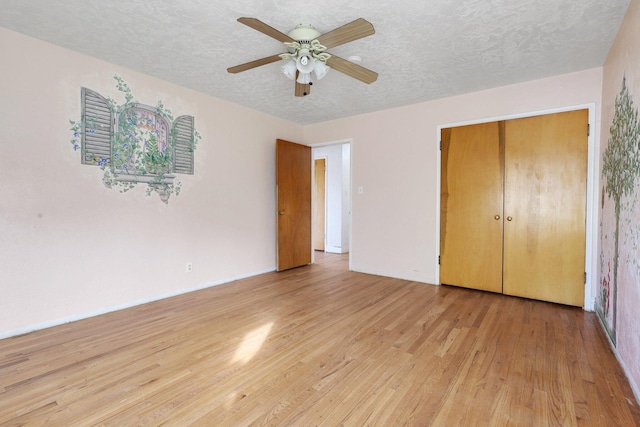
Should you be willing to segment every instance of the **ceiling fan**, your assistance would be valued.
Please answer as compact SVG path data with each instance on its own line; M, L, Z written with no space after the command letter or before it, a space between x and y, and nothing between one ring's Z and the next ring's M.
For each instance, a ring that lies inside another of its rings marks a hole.
M373 25L364 19L360 18L326 33L321 35L313 26L306 24L300 24L287 35L254 18L242 17L237 21L283 43L288 51L284 53L270 56L226 69L230 73L237 73L281 60L288 61L282 68L283 73L288 77L295 80L295 96L305 96L310 94L310 89L313 82L311 76L312 71L318 80L322 78L330 67L368 84L376 81L378 74L355 63L326 52L326 50L376 33Z

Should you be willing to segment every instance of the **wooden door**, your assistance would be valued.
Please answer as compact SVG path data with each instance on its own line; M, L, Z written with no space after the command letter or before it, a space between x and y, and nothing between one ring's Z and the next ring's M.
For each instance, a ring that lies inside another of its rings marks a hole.
M325 251L325 235L326 225L325 221L326 203L326 190L325 186L326 180L326 159L314 159L314 186L315 192L314 215L314 250Z
M311 147L277 139L276 144L276 173L277 207L277 270L281 271L311 263L311 160Z
M440 283L495 292L502 292L502 232L503 192L502 163L504 144L501 135L502 123L494 122L446 129L442 129L441 182L440 275Z
M504 263L504 293L517 296L578 306L584 305L586 191L588 135L588 110L568 112L507 121L505 131L506 143L505 162L505 202Z

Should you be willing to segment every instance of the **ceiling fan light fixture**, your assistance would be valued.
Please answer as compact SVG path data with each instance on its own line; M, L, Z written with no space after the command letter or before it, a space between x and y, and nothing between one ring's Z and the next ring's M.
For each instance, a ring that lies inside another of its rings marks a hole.
M282 66L282 71L285 75L287 77L292 80L295 79L297 68L295 59L294 61L293 59L288 61L287 62L286 64Z
M297 83L306 85L311 83L311 75L310 73L306 73L300 72L296 81L297 81Z
M315 62L314 68L314 72L318 80L322 79L326 74L329 70L331 68L324 63L324 62L317 60Z
M315 63L315 59L310 55L301 53L298 57L296 61L296 65L298 70L301 74L310 74L314 69Z

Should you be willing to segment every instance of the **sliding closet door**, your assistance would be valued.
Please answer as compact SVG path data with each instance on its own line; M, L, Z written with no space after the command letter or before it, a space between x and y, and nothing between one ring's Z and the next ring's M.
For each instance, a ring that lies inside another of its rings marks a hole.
M502 194L502 164L504 145L501 136L502 123L494 122L446 129L442 129L441 182L440 277L440 283L495 292L502 292Z
M578 306L584 305L586 192L588 132L588 110L568 112L507 121L505 127L506 149L505 153L504 246L504 293L512 295Z

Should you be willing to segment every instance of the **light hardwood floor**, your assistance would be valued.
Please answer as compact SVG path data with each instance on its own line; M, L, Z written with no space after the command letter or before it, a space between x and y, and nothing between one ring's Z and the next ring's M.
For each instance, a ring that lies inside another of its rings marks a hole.
M280 273L271 273L109 314L0 341L0 425L107 426L166 425L244 426L255 425L292 426L474 426L497 425L532 426L629 426L640 425L640 410L594 314L574 308L459 288L439 287L347 271L347 256L316 254L318 264Z

